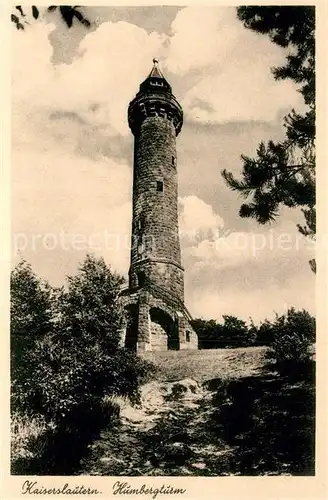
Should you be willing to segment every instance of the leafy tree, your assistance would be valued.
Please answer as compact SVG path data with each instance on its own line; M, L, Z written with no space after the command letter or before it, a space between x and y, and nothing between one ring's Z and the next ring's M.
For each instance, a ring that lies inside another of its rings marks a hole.
M62 323L61 327L65 336L70 338L74 338L74 342L83 336L90 338L91 342L98 340L108 342L108 348L117 348L119 340L118 331L120 319L120 312L117 299L124 280L121 276L112 271L110 267L106 264L103 258L97 259L91 255L87 255L85 260L79 268L78 273L74 276L68 276L67 279L68 286L66 291L63 290L60 300L60 311L62 319Z
M54 311L57 291L50 287L48 283L40 279L33 271L30 265L26 261L21 260L12 272L10 285L11 291L10 317L11 325L11 373L13 381L23 382L31 366L30 353L34 349L36 341L43 338L52 330L55 320Z
M267 320L265 320L265 321L261 323L257 330L257 336L256 341L257 345L271 345L273 341L273 326L271 322Z
M50 6L47 8L47 12L59 12L61 18L69 29L71 26L72 28L74 20L76 20L87 28L91 26L89 19L85 18L78 8L78 6ZM16 6L14 11L11 15L11 20L16 26L17 30L23 30L25 29L24 25L28 24L26 12L26 7L20 6ZM31 14L34 19L38 19L40 15L39 9L35 6L31 6Z
M21 317L21 337L33 335L33 341L22 345L28 369L25 373L25 377L15 382L13 387L12 408L22 413L44 416L48 421L52 420L59 424L76 425L76 418L81 422L81 415L90 415L101 412L103 397L107 394L115 394L126 395L133 400L138 397L138 389L140 381L146 379L152 371L152 365L143 361L134 354L120 347L119 337L120 309L117 298L123 278L112 271L103 260L88 255L75 276L68 277L67 289L57 290L55 304L49 309L47 300L39 290L39 282L33 273L25 274L20 272L16 280L16 288L23 290L19 295L14 293L12 307L14 317ZM27 317L24 325L24 300L35 287L38 293L31 293L30 306L35 322L30 322ZM30 285L30 275L36 284ZM34 324L38 327L36 335ZM17 276L17 269L12 272Z
M214 320L206 320L198 318L192 321L192 325L196 332L198 337L198 345L200 349L208 349L222 347L222 332L221 325Z
M258 340L259 328L254 322L252 318L250 316L249 320L249 324L247 334L247 341L248 345L254 345L258 343L257 340Z
M290 50L284 66L273 68L274 78L278 80L290 79L297 84L307 109L304 113L299 113L294 110L284 118L285 140L278 142L270 141L266 144L262 141L258 147L256 157L252 158L242 155L243 164L242 179L238 181L231 172L223 170L222 174L228 186L250 201L241 205L239 213L241 217L253 217L261 224L272 221L278 216L281 206L294 207L301 207L305 221L305 225L298 225L299 231L304 235L314 237L316 229L315 194L315 8L311 6L252 6L237 8L237 16L246 28L269 36L273 43ZM315 271L315 261L310 261L311 268Z
M224 322L223 325L223 329L226 342L229 345L238 347L239 346L244 346L248 345L248 328L246 322L237 318L237 317L229 315L223 315Z
M223 315L224 322L221 324L214 320L194 319L192 325L197 333L199 342L199 348L203 349L207 349L231 347L237 347L253 345L255 343L257 331L253 322L248 326L245 321L241 320L236 317L228 315Z

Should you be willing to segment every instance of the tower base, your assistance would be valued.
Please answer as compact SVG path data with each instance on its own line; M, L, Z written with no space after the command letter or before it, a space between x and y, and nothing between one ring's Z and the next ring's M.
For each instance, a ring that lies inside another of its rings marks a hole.
M135 291L128 289L122 293L120 298L123 311L123 317L121 327L121 345L127 348L137 351L160 351L173 350L198 349L198 338L190 323L192 318L183 304L173 297L163 296L159 290L140 289Z

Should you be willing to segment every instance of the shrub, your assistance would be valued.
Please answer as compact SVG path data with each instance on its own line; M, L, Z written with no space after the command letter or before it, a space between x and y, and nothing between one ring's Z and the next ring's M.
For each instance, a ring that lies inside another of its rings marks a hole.
M259 327L257 329L257 333L256 344L259 345L271 345L273 341L273 325L270 321L266 320L265 321L261 323Z
M315 341L315 319L306 310L297 311L293 308L288 310L287 314L277 317L275 323L272 324L273 341L271 347L268 352L268 357L275 360L278 370L283 371L291 371L300 369L311 362L313 351L313 345Z
M25 418L16 413L11 415L11 459L24 458L33 458L32 444L43 434L49 429L54 429L56 425L52 422L47 422L43 417Z

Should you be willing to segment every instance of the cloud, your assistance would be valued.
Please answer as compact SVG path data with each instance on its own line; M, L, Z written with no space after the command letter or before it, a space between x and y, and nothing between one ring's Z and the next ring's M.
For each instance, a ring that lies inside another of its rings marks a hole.
M241 122L250 120L259 121L272 121L276 120L282 109L289 109L299 107L300 99L295 90L295 85L291 82L275 82L268 67L249 67L246 62L239 61L236 65L232 64L216 74L203 79L186 94L182 102L184 108L189 119L203 123L222 123L234 121ZM263 66L260 62L257 66Z
M94 161L81 157L73 157L66 153L59 154L55 147L43 153L29 151L13 152L12 194L14 201L12 212L13 251L15 255L19 250L38 269L43 260L48 264L48 276L56 281L63 271L55 264L59 255L62 260L81 260L86 252L91 252L103 256L120 272L125 274L128 270L130 246L130 229L132 212L131 197L132 172L127 164L119 164L108 159Z
M77 263L89 251L102 255L120 272L126 274L128 269L130 248L132 169L126 158L132 147L132 136L125 144L119 137L129 135L126 112L129 100L135 95L139 84L149 71L152 57L161 43L161 36L156 33L150 34L132 24L107 22L84 38L72 63L53 65L51 61L53 52L49 36L55 28L52 24L36 23L26 28L25 32L13 31L12 106L12 121L13 207L12 216L13 224L14 254L19 249L37 270L56 283L68 272L74 272Z
M178 12L176 17L171 26L173 34L170 40L168 56L167 67L172 73L183 74L212 65L216 62L224 61L239 37L243 35L244 30L242 24L237 21L235 8L219 7L186 7Z
M194 317L221 318L223 314L232 314L247 320L251 315L256 322L272 317L275 312L283 313L290 307L304 307L314 312L315 306L314 283L315 278L308 264L309 259L315 256L315 243L311 240L303 237L297 230L294 221L286 219L272 228L265 227L260 231L232 231L224 227L222 218L214 211L212 207L196 197L191 196L184 199L182 226L189 230L189 239L182 238L183 245L182 249L183 263L187 271L185 277L186 303ZM192 232L193 215L200 207L195 222L196 232Z
M211 233L212 237L196 241L191 245L184 247L183 252L184 259L194 275L202 275L201 282L205 285L207 280L211 282L213 277L233 272L237 275L245 274L245 268L253 269L257 276L247 276L255 287L260 285L267 274L271 284L271 280L279 280L281 285L286 285L289 274L296 274L301 266L308 267L308 260L315 257L315 241L302 235L298 231L294 221L286 219L272 227L265 227L255 231L232 231L227 228ZM284 270L285 276L277 268L277 262L282 269L288 262L288 267ZM267 270L271 270L272 265L272 279L269 276Z
M274 120L278 111L298 104L300 98L291 82L275 82L269 68L284 61L284 51L264 37L245 29L237 19L235 8L219 7L188 7L180 10L172 24L172 36L146 30L127 22L105 22L83 38L71 64L51 64L53 50L48 37L55 28L53 24L35 23L22 32L18 31L13 33L13 91L14 109L24 105L25 114L73 113L88 126L97 131L102 130L109 138L119 134L125 136L130 134L127 122L127 106L138 90L138 86L149 73L153 56L159 56L161 65L176 76L176 90L183 89L181 99L187 119L201 122L218 123L248 120Z
M267 317L272 318L275 312L284 313L289 307L306 308L313 312L315 311L315 276L310 269L307 261L313 256L314 246L292 232L274 231L267 231L260 234L242 232L234 233L220 239L220 243L204 240L192 248L183 249L184 266L189 270L186 276L186 299L187 305L195 317L220 318L224 314L230 314L247 319L251 316L257 322L262 321Z
M203 8L198 10L187 8L179 11L172 26L173 34L150 33L130 23L104 23L84 37L70 64L52 64L53 49L48 38L55 26L37 22L23 32L13 31L12 106L12 127L13 199L12 222L14 236L21 236L20 245L26 244L24 255L40 274L58 284L65 274L75 272L77 264L88 250L103 256L121 273L127 274L129 262L132 172L132 138L127 125L127 105L136 93L140 83L148 74L153 56L158 55L175 80L173 90L179 95L180 90L187 123L180 142L182 164L178 167L183 184L193 183L186 196L180 199L180 226L185 269L187 303L194 315L215 315L234 311L237 315L251 309L263 315L281 304L283 294L291 301L299 286L296 276L302 264L306 266L307 253L299 251L295 259L295 253L260 250L254 260L251 243L255 236L247 230L230 232L221 215L227 222L230 200L215 210L208 202L210 197L198 196L200 183L206 184L207 195L212 189L224 158L235 158L236 152L251 144L256 134L252 132L250 139L240 124L243 120L274 120L276 110L284 109L295 101L296 91L285 82L279 84L273 80L269 67L282 62L282 52L264 36L260 37L245 29L235 18L235 10ZM307 278L301 275L303 304L309 304ZM223 138L215 136L224 129L212 124L229 121L234 122ZM53 241L63 233L68 236L68 250ZM78 249L72 247L74 238L80 241ZM215 198L222 201L221 193L215 193ZM197 125L208 121L208 128ZM240 249L244 237L246 247ZM271 128L265 133L271 137ZM279 287L284 290L280 298Z
M132 170L123 155L119 159L115 146L117 142L101 129L99 120L89 108L92 89L90 80L88 95L82 92L79 83L84 73L83 69L66 65L55 66L51 64L52 48L47 37L54 26L36 23L23 33L14 32L14 51L12 79L12 196L14 201L12 209L13 253L17 256L18 249L37 271L42 273L53 282L61 281L63 273L74 272L77 264L88 251L104 256L118 271L125 274L128 268L130 241ZM90 73L86 72L86 79L90 78Z
M182 104L188 119L204 123L222 123L232 121L261 120L268 121L275 120L280 110L301 106L302 101L291 81L275 82L270 68L284 64L286 51L271 42L268 37L253 32L245 28L237 18L235 7L204 7L188 7L179 11L172 25L173 35L170 40L170 44L166 66L172 72L192 81L192 85L183 96Z
M212 207L193 194L192 196L187 196L179 199L179 223L180 235L183 245L187 246L193 242L204 240L206 238L212 238L217 236L218 230L222 229L224 225L224 222L222 218L214 212Z
M14 33L13 97L16 110L21 104L30 105L35 111L42 109L50 113L59 111L77 114L81 119L95 127L103 127L109 135L121 134L126 135L130 134L127 122L127 105L136 93L141 82L149 73L153 56L160 51L164 37L157 33L148 34L145 30L129 23L123 22L114 23L107 22L98 27L96 31L90 33L81 41L77 55L71 64L51 65L52 48L48 38L54 25L35 24L23 32Z
M265 262L269 263L272 258L276 258L277 254L290 255L300 252L309 258L313 257L314 247L314 243L310 238L305 238L297 231L295 226L293 224L287 229L283 226L276 229L263 230L262 232L234 232L224 231L215 239L205 239L189 249L187 255L192 258L202 267L206 265L216 269L246 265L250 261Z

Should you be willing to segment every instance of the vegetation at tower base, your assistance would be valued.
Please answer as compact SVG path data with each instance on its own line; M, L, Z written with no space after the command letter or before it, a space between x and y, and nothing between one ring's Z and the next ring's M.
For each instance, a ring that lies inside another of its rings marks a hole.
M257 150L257 156L253 158L242 155L243 164L242 179L238 181L228 170L223 170L222 175L228 185L250 201L241 205L239 213L241 217L253 217L262 225L278 217L280 206L301 207L306 225L298 225L299 231L306 236L314 237L316 231L315 188L315 6L252 6L236 8L238 17L245 27L259 33L268 35L273 43L289 49L285 65L272 69L274 78L278 80L290 79L297 84L307 109L302 114L293 110L284 118L285 140L278 142L270 141L266 144L262 141ZM315 272L315 263L312 259L310 266Z
M90 472L89 464L98 475L206 475L313 474L314 392L314 365L310 348L315 339L315 320L308 312L292 310L257 327L231 316L225 316L226 334L230 331L230 349L206 349L191 351L150 352L159 370L131 352L119 347L118 328L120 313L117 298L123 280L107 266L103 260L88 256L75 275L68 278L66 288L55 289L38 277L26 262L20 262L11 274L12 424L12 473L28 475L72 475ZM215 332L215 321L195 320L203 345L211 326ZM250 338L256 336L255 346L234 348L242 332ZM161 405L153 395L162 383L165 397ZM128 421L122 414L122 400L131 410ZM134 423L133 415L144 411L145 418ZM143 409L145 393L151 406ZM188 377L184 381L176 378L178 372ZM158 360L164 356L167 360L159 366ZM256 347L256 343L270 345ZM265 350L268 358L265 367Z
M105 430L101 437L92 444L91 454L82 464L83 475L124 476L199 476L244 475L314 475L314 433L315 429L314 406L315 401L314 368L315 362L309 359L307 370L280 372L272 362L264 363L265 347L249 347L247 348L202 350L177 352L169 351L144 353L160 365L161 373L154 381L142 387L141 405L135 412L123 407L120 424L114 429Z
M69 474L80 454L85 453L85 448L104 423L112 421L118 409L103 397L111 395L125 396L133 401L138 401L140 383L151 376L153 369L151 365L119 346L118 328L120 317L117 299L123 278L111 271L102 258L100 260L88 255L75 276L67 277L67 288L55 289L37 277L27 262L22 262L12 271L11 280L11 407L15 429L12 453L12 473ZM24 441L22 434L31 422L31 430Z
M54 12L59 11L60 17L69 29L73 26L74 19L81 24L88 28L92 25L87 18L86 19L77 6L62 6L56 5L54 6L49 6L46 10L50 13ZM15 25L18 30L24 30L25 26L29 24L28 19L28 15L25 13L31 9L31 14L34 19L38 19L40 15L39 7L33 6L29 7L23 6L15 6L14 11L11 15L11 20Z

